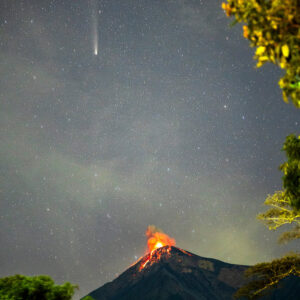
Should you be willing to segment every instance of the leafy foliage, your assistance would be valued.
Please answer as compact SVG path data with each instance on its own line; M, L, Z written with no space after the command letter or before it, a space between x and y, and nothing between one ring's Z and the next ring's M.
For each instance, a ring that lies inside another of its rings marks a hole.
M272 207L267 211L258 215L258 219L262 220L267 225L270 230L275 230L281 226L287 224L294 224L295 226L292 230L282 234L279 240L281 242L286 242L295 239L300 238L300 137L297 138L295 135L288 135L284 144L283 149L286 153L287 161L280 166L280 170L284 173L283 180L283 184L284 190L275 192L273 195L269 195L265 201L265 204Z
M297 225L292 230L285 232L281 235L279 239L279 243L285 243L292 240L300 238L300 226L298 225Z
M280 166L280 169L284 172L283 181L283 185L289 198L291 203L290 203L292 207L296 210L300 210L300 135L298 138L294 135L289 135L286 139L283 149L286 153L288 159L285 163Z
M245 297L242 299L255 299L263 296L269 292L273 288L278 287L279 282L287 276L292 275L300 276L300 254L290 254L278 259L276 259L271 262L257 264L247 269L245 273L247 277L251 277L251 281L238 290L234 297L238 299L238 298Z
M267 211L258 215L258 219L262 220L266 224L270 230L275 230L281 226L287 224L292 224L292 223L296 225L292 231L286 232L282 234L279 240L281 242L285 242L299 237L300 233L299 229L300 227L300 212L294 210L291 206L291 201L286 192L279 191L272 194L274 195L269 195L265 201L266 206L267 205L272 207Z
M284 173L283 180L284 191L276 191L273 195L269 195L265 201L265 205L272 206L269 210L258 215L258 219L262 220L266 224L270 230L275 230L285 224L296 224L293 229L282 234L279 239L280 243L300 238L300 137L297 138L295 135L288 135L284 144L283 149L286 153L287 161L280 166L280 170ZM252 281L239 289L235 296L236 298L245 297L248 299L254 299L262 296L272 288L276 287L281 280L290 275L300 276L300 254L292 254L268 263L263 263L252 266L246 272L246 276L252 277Z
M283 98L286 103L290 97L295 107L300 108L300 0L228 0L227 3L222 3L222 7L225 11L227 16L234 16L236 20L232 23L243 22L247 24L243 26L244 33L244 37L249 40L251 47L257 47L254 58L258 61L256 66L260 67L267 62L271 62L279 66L286 71L284 76L279 81L279 85L283 92Z
M285 70L284 76L278 81L283 94L283 101L288 102L290 98L296 107L300 109L300 0L229 0L221 5L228 17L234 16L235 20L232 24L243 22L244 37L250 41L250 47L257 47L254 58L258 61L255 67L259 68L267 62L271 62ZM264 213L258 215L259 219L263 221L271 230L275 230L279 227L286 224L295 224L295 228L280 235L279 242L285 242L300 238L300 136L291 135L286 138L283 148L287 156L287 161L279 167L284 174L283 179L283 191L279 191L267 197L265 204L272 207ZM251 267L246 271L246 275L252 279L248 284L239 289L235 296L237 298L242 297L253 299L262 296L271 288L277 287L279 281L292 274L300 277L300 254L293 254L271 262L258 264Z
M68 282L61 285L55 285L53 280L48 276L44 275L32 277L21 275L15 275L10 277L0 278L0 299L7 300L70 300L74 294L74 290L78 287Z

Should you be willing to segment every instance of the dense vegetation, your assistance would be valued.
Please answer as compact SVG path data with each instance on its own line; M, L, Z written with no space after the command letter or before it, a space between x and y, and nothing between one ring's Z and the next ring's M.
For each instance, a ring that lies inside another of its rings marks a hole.
M234 24L238 22L245 22L243 36L249 40L251 47L257 47L254 58L258 61L256 67L260 67L267 62L270 62L281 67L285 71L285 75L279 80L279 85L283 93L283 99L287 102L289 97L297 108L300 108L300 0L228 0L228 3L223 3L222 6L228 16L235 16Z
M254 59L258 61L256 67L260 67L269 61L285 70L285 75L278 81L283 93L283 100L287 102L291 99L296 108L300 108L300 0L229 0L221 5L228 17L235 17L233 24L244 21L243 32L244 37L250 41L250 47L256 47ZM280 169L283 173L283 189L268 196L264 203L271 207L265 212L258 215L258 219L262 220L270 230L275 230L283 225L294 224L293 228L283 233L279 238L279 242L286 242L300 238L300 138L292 134L287 137L283 147L288 160L281 165ZM250 281L237 292L235 298L243 297L249 299L259 298L278 285L280 281L290 275L300 276L300 253L294 253L272 261L255 265L247 269L246 276L250 277Z
M291 230L283 233L278 240L281 242L286 242L300 237L300 135L297 139L296 135L291 135L286 138L283 149L286 153L287 161L280 166L280 170L284 173L283 180L283 190L275 192L274 194L267 197L265 204L271 207L269 210L264 213L258 215L258 219L262 220L269 228L270 230L274 230L286 224L291 224L295 225Z
M290 134L286 139L283 149L286 153L288 160L279 167L284 172L283 181L283 190L268 196L265 202L270 208L265 212L258 215L258 219L262 220L266 224L270 230L275 230L283 225L294 224L292 229L283 233L279 239L280 243L300 238L300 214L299 205L300 199L299 195L300 191L300 138ZM291 275L300 276L300 253L291 253L279 259L264 263L257 264L249 268L246 272L246 276L252 279L249 283L242 287L236 294L236 298L244 297L248 299L253 299L264 295L269 292L272 288L276 288L281 280Z
M75 290L77 286L67 282L61 285L55 285L54 281L48 276L44 275L32 277L21 275L13 275L15 276L5 277L0 279L0 299L3 300L70 300L74 294Z
M71 283L67 282L61 285L55 285L54 281L49 276L43 275L31 277L22 275L15 275L7 277L0 278L0 299L3 300L71 300L73 296L75 291L79 287L76 285L72 285ZM93 297L88 296L83 299L86 300L93 300Z
M295 254L289 254L279 259L276 259L271 262L257 264L247 269L246 276L253 279L246 285L239 289L235 295L235 299L236 298L244 297L248 299L253 299L258 298L265 295L273 288L277 287L280 281L290 275L300 276L300 259L299 255Z

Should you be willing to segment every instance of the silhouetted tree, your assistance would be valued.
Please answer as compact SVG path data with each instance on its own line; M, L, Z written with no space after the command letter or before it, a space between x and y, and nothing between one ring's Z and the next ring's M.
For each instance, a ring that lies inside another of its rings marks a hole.
M260 67L267 62L271 62L279 66L286 71L284 76L279 81L279 85L283 92L283 100L288 102L289 97L297 108L300 108L300 0L228 0L227 3L222 3L222 7L228 16L234 16L236 20L232 23L243 22L247 24L243 26L244 33L244 37L249 40L251 47L257 47L254 58L258 61L256 66Z
M61 285L55 285L54 281L48 276L44 275L32 277L21 275L13 275L15 276L5 277L0 279L0 299L3 300L70 300L74 294L75 289L79 287L68 282Z
M243 27L245 38L249 40L251 47L257 47L254 58L258 61L256 67L260 67L267 62L271 62L279 66L287 72L279 81L279 85L283 92L283 98L286 103L290 98L296 107L300 109L300 0L228 0L227 3L222 3L222 7L225 11L227 16L234 16L235 20L232 25L241 22L247 23ZM288 135L282 149L286 152L287 161L280 166L280 170L284 173L283 180L283 189L267 197L265 204L271 207L267 212L258 215L258 219L262 220L270 230L275 230L283 225L290 224L295 225L292 229L283 233L280 237L278 242L287 242L291 240L300 238L300 136ZM239 289L235 296L236 298L243 297L250 299L261 297L271 289L277 287L279 281L292 274L300 277L300 254L295 253L285 256L268 263L255 264L246 271L246 276L251 278L248 284Z
M278 191L273 194L268 196L265 202L265 204L271 207L269 210L264 213L258 215L258 219L262 220L267 225L270 230L275 230L285 224L294 224L295 226L293 229L287 232L283 233L279 239L280 242L286 242L290 240L300 238L300 135L298 138L294 135L289 135L286 139L283 148L287 157L287 161L280 166L280 170L284 173L283 180L283 191Z
M292 229L283 233L279 238L279 242L287 242L291 240L300 238L300 210L299 208L300 200L300 138L290 134L286 139L283 149L286 153L287 161L279 167L284 172L283 181L283 191L278 191L267 197L265 204L272 207L265 212L258 215L258 219L262 220L266 224L270 230L275 230L280 227L287 224L296 224ZM262 296L273 288L277 287L280 281L290 275L300 276L300 254L290 254L281 258L268 263L263 263L257 264L251 267L246 271L245 275L253 279L250 282L239 289L235 296L237 298L244 297L248 299L254 299Z
M276 259L271 262L257 264L247 269L245 273L246 276L252 279L249 283L240 288L235 295L235 298L251 299L255 299L264 296L272 289L278 286L280 281L288 276L293 275L300 276L300 254L290 254L278 259Z

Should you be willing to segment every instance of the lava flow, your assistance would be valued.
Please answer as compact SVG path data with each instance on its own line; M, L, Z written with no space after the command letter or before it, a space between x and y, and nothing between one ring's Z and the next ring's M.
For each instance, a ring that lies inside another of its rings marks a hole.
M147 265L151 265L156 262L158 262L161 258L164 253L165 257L169 257L170 256L171 246L165 246L162 248L158 249L158 248L153 250L144 257L142 259L139 269L140 270L144 269Z

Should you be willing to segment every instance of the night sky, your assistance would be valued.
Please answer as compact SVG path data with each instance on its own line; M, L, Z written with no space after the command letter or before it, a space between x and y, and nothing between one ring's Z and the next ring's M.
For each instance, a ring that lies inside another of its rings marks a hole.
M281 149L286 135L299 132L299 111L291 104L284 103L277 83L283 71L271 64L255 70L254 50L242 36L242 25L228 26L234 20L226 18L219 0L180 0L0 0L0 277L18 273L27 275L48 274L58 283L69 281L80 286L79 297L113 279L143 254L146 248L145 230L149 224L154 224L176 239L178 246L201 256L216 258L230 263L251 264L272 259L295 248L295 241L283 247L277 244L278 232L271 232L256 220L256 214L265 210L263 203L267 195L282 188L279 167L285 158Z

